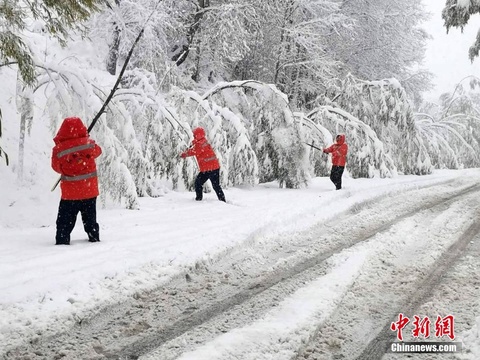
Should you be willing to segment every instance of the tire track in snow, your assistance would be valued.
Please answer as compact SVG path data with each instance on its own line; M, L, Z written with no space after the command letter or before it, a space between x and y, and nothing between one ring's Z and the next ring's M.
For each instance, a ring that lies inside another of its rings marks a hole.
M455 318L455 342L461 342L463 346L462 353L442 354L442 360L480 360L479 335L480 323L478 317L480 313L480 275L478 271L480 267L480 238L478 234L469 244L464 254L442 277L441 283L435 288L430 297L419 307L414 311L420 316L427 316L431 319L435 319L439 315L452 314ZM383 356L381 360L406 360L411 359L411 354L388 353ZM427 360L439 360L439 354L417 354L418 359ZM406 341L410 341L411 337L410 331L403 334ZM451 341L446 336L444 341Z
M223 327L223 322L233 322L240 317L245 317L245 312L253 313L249 308L254 301L257 304L264 302L273 302L264 298L272 298L277 295L281 291L274 292L271 288L263 292L254 298L258 300L251 299L234 312L235 313L228 316L221 314L219 320L215 319L211 320L208 324L202 324L200 331L191 331L187 334L183 335L182 339L173 341L169 344L164 345L159 349L155 351L150 355L145 357L145 359L159 359L159 358L167 360L176 359L181 354L181 350L175 353L175 348L183 347L182 342L186 344L194 339L195 345L204 341L205 336L197 333L207 331L207 329L217 328L223 328L221 332L225 332L228 330ZM276 287L279 285L283 286L285 282L294 281L303 283L307 283L320 276L324 275L313 269L310 268L302 272L299 272L294 275L296 279L292 277L286 277L282 283L274 285ZM195 352L191 353L190 357L186 358L195 358L195 356L199 356L203 359L207 359L208 357L202 356L208 348L212 349L212 343L208 343L207 347L202 347L199 353ZM275 351L279 351L279 348L283 348L294 345L297 340L283 340L279 342L278 347ZM250 354L244 354L240 356L237 351L238 359L257 359L264 358L261 356L254 357ZM239 329L234 329L235 333L244 333L248 334L251 331L256 331L253 329L249 330L248 325L245 330ZM263 343L260 337L259 342L263 346L253 346L258 355L259 348L265 348L266 338ZM255 316L251 314L243 323L248 323L248 320L255 319L260 317L258 314ZM232 350L233 353L229 353L229 356L225 357L225 359L237 359L235 356L235 351ZM240 320L230 328L230 329L244 326L243 325ZM443 208L450 206L449 203L442 202L441 204L436 204ZM313 272L308 279L303 274L308 271L308 272ZM227 341L227 343L231 343L235 339L230 336ZM212 352L211 358L224 358L218 356L218 350L215 357ZM280 295L284 297L289 294L285 292ZM461 195L470 195L471 191L467 191L467 193ZM265 293L272 292L273 294L269 295ZM190 344L190 351L193 344ZM284 344L284 342L289 342L288 344ZM318 359L324 359L322 356ZM211 336L216 337L212 333ZM308 335L304 338L308 339ZM286 357L282 357L283 360ZM215 343L214 339L213 344Z
M338 308L335 315L325 323L319 325L307 344L300 349L294 359L322 360L327 359L381 359L385 353L387 342L396 341L396 334L390 330L390 325L400 312L411 318L414 310L429 297L432 291L440 282L443 276L464 252L466 247L480 230L480 225L475 222L478 217L478 206L475 193L469 192L462 198L456 198L439 205L439 209L429 208L436 212L424 211L405 221L403 225L399 223L389 233L380 235L380 240L389 242L390 249L380 250L378 257L362 275ZM402 231L406 229L411 231L406 234Z
M396 314L401 313L412 319L415 314L415 310L419 308L431 295L433 291L441 282L446 272L450 270L458 259L462 256L470 243L480 232L480 221L474 221L464 233L460 235L459 239L451 245L435 263L433 266L433 271L422 281L415 287L418 291L414 292L407 303L402 304L398 309ZM360 360L380 360L386 352L388 343L397 340L390 329L390 322L383 327L379 333L367 346L357 359ZM476 218L480 216L478 212Z
M359 220L368 211L369 201L352 209L352 213L339 220L320 227L310 233L299 234L297 239L284 239L277 248L254 248L251 253L266 252L257 259L252 254L252 259L246 259L243 248L231 254L232 258L221 259L210 268L201 263L191 275L195 278L193 282L177 279L162 291L140 294L131 303L109 308L97 317L85 320L68 334L45 339L36 339L31 346L11 352L13 358L19 354L29 355L31 359L42 358L53 358L63 353L63 359L136 359L143 354L203 324L209 320L249 300L271 288L309 270L319 266L331 256L368 239L380 232L385 231L398 222L421 211L452 201L457 197L467 195L478 190L479 186L474 185L451 191L448 195L439 198L433 193L421 201L422 197L415 199L414 206L409 208L407 199L416 191L411 191L398 197L406 202L400 215L392 218L388 211L392 203L387 201L383 209L375 209L373 216L379 217L373 226L367 223L356 232L351 232L348 236L340 230L346 223ZM318 246L309 252L302 252L306 244L312 245L312 240L316 237ZM335 233L338 228L337 237L330 235L318 237L327 231ZM287 265L289 260L298 261L292 266ZM376 200L376 205L380 205L381 200ZM285 262L285 257L291 257Z
M135 359L147 349L151 349L155 348L195 327L199 326L214 317L236 306L241 305L248 300L262 293L276 285L304 272L322 264L325 260L342 251L366 240L381 232L385 231L395 224L419 212L450 202L455 201L459 197L468 195L473 192L479 191L480 187L476 185L472 185L465 188L449 196L434 200L425 205L412 209L400 216L385 222L379 227L368 228L363 231L360 236L356 237L351 241L334 247L329 250L300 262L286 269L282 269L278 272L272 274L267 277L257 280L256 284L252 285L247 289L233 294L228 298L213 304L203 311L194 312L188 317L181 319L177 323L172 325L172 331L160 334L155 334L150 337L145 337L130 347L123 349L121 356L130 359ZM355 213L361 213L361 208L353 209Z

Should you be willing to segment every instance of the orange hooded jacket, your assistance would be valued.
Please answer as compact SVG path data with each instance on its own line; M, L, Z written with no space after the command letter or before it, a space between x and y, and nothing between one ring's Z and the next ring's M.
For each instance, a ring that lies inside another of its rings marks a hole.
M323 151L325 153L331 153L332 155L332 164L335 166L345 166L346 162L346 157L348 150L348 146L345 142L345 134L341 134L336 136L336 143L327 148L324 148Z
M80 118L76 117L71 117L64 120L57 134L54 139L55 145L52 151L51 165L54 170L62 175L60 185L62 194L61 198L65 200L80 200L93 198L99 196L98 185L97 172L95 160L102 152L101 148L89 137L87 129Z
M199 166L200 172L212 171L221 168L218 160L213 149L205 137L205 132L203 128L199 127L193 130L194 139L189 149L182 153L181 156L183 158L191 156L195 156L197 160Z

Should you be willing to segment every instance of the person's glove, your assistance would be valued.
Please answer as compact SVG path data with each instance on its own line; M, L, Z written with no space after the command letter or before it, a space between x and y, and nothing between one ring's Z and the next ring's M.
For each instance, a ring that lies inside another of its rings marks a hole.
M180 158L186 158L186 154L184 153L183 152L180 156L182 157Z
M323 149L323 153L327 153L326 149Z

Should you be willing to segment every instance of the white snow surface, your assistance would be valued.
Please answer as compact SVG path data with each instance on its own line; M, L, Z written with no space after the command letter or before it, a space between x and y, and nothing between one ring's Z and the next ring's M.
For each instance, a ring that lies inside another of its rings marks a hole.
M54 172L38 185L24 183L15 186L15 176L3 167L0 178L0 351L18 344L26 338L50 331L66 329L78 319L94 314L100 307L117 303L141 291L154 289L200 261L208 261L233 248L247 246L252 239L264 242L275 241L275 236L297 233L325 220L337 217L343 212L366 200L464 177L480 178L480 170L441 170L427 176L400 176L390 179L360 179L344 178L344 189L336 191L328 178L313 178L307 189L280 189L276 183L262 184L252 188L224 188L228 203L219 202L213 193L205 194L204 201L195 202L193 193L169 191L159 198L141 198L139 210L129 210L98 204L98 217L101 239L101 243L89 243L78 218L70 246L54 246L55 223L59 197L59 189L52 193L47 186L49 179L55 180ZM344 251L329 261L331 268L327 274L302 288L260 319L241 329L236 329L213 340L192 353L185 353L181 359L217 359L234 358L255 341L259 352L273 342L286 341L299 344L305 338L302 329L327 317L348 287L361 272L363 264L377 245L365 243L358 251ZM464 338L473 354L479 354L480 344L476 324ZM276 353L276 359L289 359L291 346L287 346L283 355ZM244 359L255 359L255 353L250 352Z
M210 360L232 358L253 359L264 359L269 349L276 349L273 356L277 359L291 359L295 354L292 350L301 347L302 336L291 336L291 334L300 333L302 328L314 327L316 323L323 320L334 311L335 307L358 274L366 257L362 252L349 256L342 264L335 267L331 272L302 288L271 311L262 319L242 328L236 329L218 337L209 343L191 352L182 355L178 360ZM245 348L251 348L250 352L245 356ZM279 343L284 345L281 349L277 348Z

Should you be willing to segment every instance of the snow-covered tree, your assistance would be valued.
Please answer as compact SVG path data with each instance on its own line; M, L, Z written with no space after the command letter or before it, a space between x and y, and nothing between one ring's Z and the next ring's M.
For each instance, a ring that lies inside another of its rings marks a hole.
M477 161L471 150L477 150L479 139L475 124L478 108L477 94L460 89L432 113L414 115L411 99L428 83L428 74L417 70L424 50L425 33L418 27L423 8L412 0L406 6L392 0L361 0L357 2L330 0L192 0L86 1L76 2L72 0L64 4L81 4L88 13L97 7L100 11L85 24L81 46L91 47L80 55L67 45L64 56L58 57L46 46L57 42L46 35L47 19L35 22L34 31L25 36L27 29L17 25L19 39L28 40L34 87L19 72L16 103L20 118L19 165L22 161L23 141L27 140L29 126L39 118L48 119L53 135L64 117L74 114L89 123L111 94L111 101L90 133L105 151L98 161L102 201L111 199L130 208L138 208L138 196L158 196L164 187L192 189L198 169L194 158L181 159L179 155L191 142L193 127L203 126L221 164L221 183L225 186L275 181L282 187L297 188L307 183L312 175L326 176L331 168L327 157L304 143L322 148L331 144L336 133L345 133L350 147L347 169L353 177L391 176L400 173L427 174L434 167L474 166ZM117 71L126 60L136 39L140 39L115 93L111 92ZM66 28L57 34L66 43L81 40ZM11 0L1 6L18 11ZM14 28L14 21L3 26L0 30ZM46 111L33 111L40 103ZM0 156L8 160L4 152L0 147ZM19 60L3 58L13 63Z
M442 12L442 17L444 20L444 25L448 32L451 27L459 28L463 29L468 22L472 14L480 13L480 1L476 0L446 0L445 6ZM472 62L475 58L479 56L480 48L480 28L476 38L476 39L472 46L470 47L468 56Z
M218 96L216 92L222 92L227 86L222 82L202 96L194 91L180 91L171 99L175 101L179 117L192 128L199 126L205 128L209 141L216 152L222 167L221 178L223 185L254 184L258 183L258 165L255 152L252 147L246 121L243 114L230 109L222 104L223 101L215 101ZM196 167L193 161L187 160L184 182L187 188L192 188Z
M59 1L37 0L4 0L0 2L0 57L1 61L14 63L18 65L22 79L25 83L30 84L35 80L35 69L31 51L29 47L28 40L23 33L29 26L32 20L40 22L43 26L45 32L53 36L63 44L65 44L68 34L69 29L73 28L80 29L82 22L90 17L91 13L97 10L99 5L104 0L65 0Z
M91 135L102 145L103 153L98 162L101 189L103 194L120 203L124 203L129 208L138 207L136 187L131 172L127 169L133 163L142 163L142 158L138 141L132 130L131 116L127 113L122 103L114 100L111 104L107 113L91 131ZM107 90L102 89L88 71L74 66L66 60L67 64L60 64L38 65L37 87L35 87L35 93L40 93L46 97L47 110L50 120L50 127L54 135L65 117L75 114L81 118L88 127L91 120L101 107L107 96ZM75 59L68 60L75 63Z
M340 132L345 132L350 146L348 161L348 169L354 176L371 177L375 175L384 176L390 176L398 172L410 174L425 174L431 172L432 168L428 157L428 153L419 139L413 118L413 111L405 91L399 82L394 79L386 79L378 81L363 81L349 74L341 84L337 94L333 93L318 101L319 107L311 112L308 117L313 119L334 134Z
M254 1L222 0L211 1L204 0L180 2L178 6L183 12L183 17L187 23L178 29L181 36L177 38L172 47L172 59L176 65L182 67L187 74L196 82L208 81L213 82L217 79L221 80L229 77L236 62L245 57L250 49L250 45L257 33L261 20L253 5Z
M384 146L373 129L369 126L351 114L341 109L330 106L322 106L311 111L306 117L318 125L323 127L329 131L327 136L321 141L323 147L328 147L332 142L333 134L338 134L342 133L346 134L349 151L347 158L347 166L349 171L353 177L370 177L379 176L381 177L392 176L396 174L396 167L394 161L386 152ZM324 168L317 166L316 170L320 169L321 173L316 173L316 175L325 175Z
M247 54L241 60L236 62L232 78L241 80L254 79L264 82L275 84L282 92L286 93L294 107L300 107L319 94L325 91L326 86L338 73L337 69L340 64L336 61L334 56L326 47L328 37L340 27L350 27L349 18L339 13L338 1L320 0L311 1L297 0L280 1L276 0L261 2L251 2L258 19L264 19L258 23Z
M480 148L480 79L470 76L462 80L456 87L452 93L446 93L441 96L439 104L425 104L416 115L416 124L428 149L434 165L438 168L453 168L476 167L480 166L480 159L478 155Z
M337 103L371 127L385 146L385 151L394 161L398 171L405 174L428 174L433 170L428 154L418 137L413 116L413 109L405 90L397 80L393 78L376 81L360 81L352 77L348 77L345 83L345 92L337 98Z
M188 133L187 124L179 120L174 110L163 96L159 94L154 87L157 82L154 74L142 69L134 69L127 73L123 88L117 92L115 99L125 105L125 119L131 119L132 138L139 143L138 149L141 153L142 161L136 160L129 168L135 180L137 192L140 196L155 196L159 190L155 188L155 183L158 179L163 177L168 179L172 182L173 188L176 188L181 178L180 160L179 155L188 142Z
M237 163L246 162L245 166L254 161L258 161L254 169L258 168L260 182L278 180L281 186L285 186L289 188L297 188L305 184L309 177L306 165L306 154L300 125L295 121L295 117L290 108L287 96L281 92L274 86L255 81L238 81L224 84L220 83L205 94L204 98L213 98L217 102L221 101L223 105L242 115L243 121L249 130L250 144L256 156L246 155L244 160L237 161ZM238 143L234 149L239 148ZM241 143L247 143L243 139Z
M343 75L350 73L361 79L370 80L379 80L389 78L397 78L412 98L423 91L428 90L430 86L431 74L420 67L425 53L426 45L429 36L421 26L425 18L426 11L421 1L415 0L358 0L354 1L340 0L340 12L354 21L353 29L340 27L328 37L328 49L337 55Z
M25 138L26 134L31 128L32 123L33 119L33 103L34 105L33 96L34 92L32 88L25 83L21 77L20 72L17 72L17 108L20 113L20 130L18 152L18 169L17 176L20 181L23 180L24 160L24 156Z

